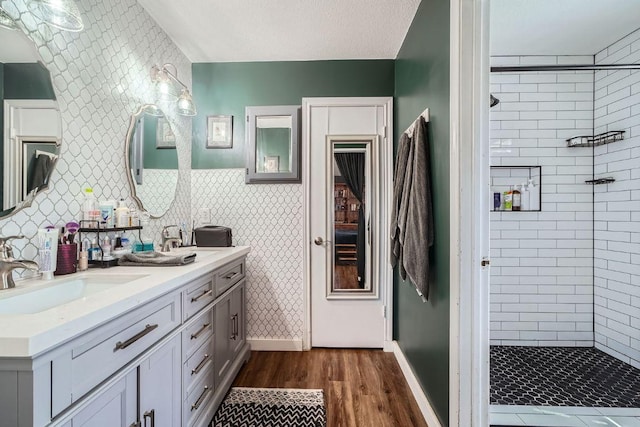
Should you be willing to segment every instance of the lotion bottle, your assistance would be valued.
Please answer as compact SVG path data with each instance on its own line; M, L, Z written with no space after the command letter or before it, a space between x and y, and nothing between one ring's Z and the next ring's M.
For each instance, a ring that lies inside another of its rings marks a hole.
M118 206L115 210L115 227L128 227L130 224L129 219L130 213L129 209L126 205L124 199L119 199Z
M540 187L533 184L533 179L528 179L528 191L530 199L530 210L537 211L541 209L540 202Z
M529 211L530 209L530 194L527 187L525 183L523 183L522 182L520 191L521 193L521 210L524 211Z

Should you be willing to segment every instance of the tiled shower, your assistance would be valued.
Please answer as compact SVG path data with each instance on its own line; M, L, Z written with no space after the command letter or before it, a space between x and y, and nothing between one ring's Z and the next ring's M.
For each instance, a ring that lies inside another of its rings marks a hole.
M518 347L521 355L512 355L512 363L540 370L551 358L535 359L543 352L568 353L560 369L587 369L590 363L602 357L638 376L640 365L640 70L608 70L513 72L491 73L491 93L501 102L491 109L491 139L492 191L503 192L500 186L521 184L524 169L540 166L541 178L537 183L542 194L540 212L491 212L491 332L492 357L504 359L505 346ZM491 58L491 66L640 64L640 34L638 30L593 56L512 56ZM568 147L566 139L580 135L596 135L608 131L624 131L624 139L596 147ZM581 403L547 401L549 406L595 406L586 400ZM613 397L611 402L596 406L639 406ZM617 384L608 394L639 393L633 387L624 391ZM611 183L595 185L584 182L601 178L614 179ZM577 375L575 371L568 373L568 379Z

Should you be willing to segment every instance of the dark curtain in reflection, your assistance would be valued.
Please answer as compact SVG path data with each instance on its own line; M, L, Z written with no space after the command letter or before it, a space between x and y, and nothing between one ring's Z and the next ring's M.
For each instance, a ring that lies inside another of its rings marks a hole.
M345 180L345 182L354 196L359 202L358 216L356 253L357 261L358 283L360 288L364 288L365 270L365 228L363 194L364 196L365 168L365 153L334 153L335 159L341 174Z

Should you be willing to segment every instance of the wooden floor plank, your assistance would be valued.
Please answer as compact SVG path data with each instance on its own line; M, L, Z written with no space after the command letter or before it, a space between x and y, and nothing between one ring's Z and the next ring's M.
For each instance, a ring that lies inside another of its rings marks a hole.
M327 427L427 427L425 422L393 354L377 350L347 349L328 349L320 348L302 352L253 352L249 361L243 368L235 380L234 386L246 387L301 388L324 390L327 409Z

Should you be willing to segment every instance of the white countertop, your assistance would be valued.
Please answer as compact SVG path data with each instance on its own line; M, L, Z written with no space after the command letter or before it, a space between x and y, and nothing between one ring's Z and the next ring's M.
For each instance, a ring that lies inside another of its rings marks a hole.
M210 271L248 254L251 248L247 246L224 248L195 248L196 260L191 264L183 266L157 267L113 267L105 269L93 268L87 271L64 276L56 276L55 280L47 281L36 279L16 282L16 289L0 290L0 299L8 298L74 278L98 276L139 275L143 277L89 296L83 297L53 308L33 314L0 314L0 357L20 358L37 356L118 316L173 290Z

